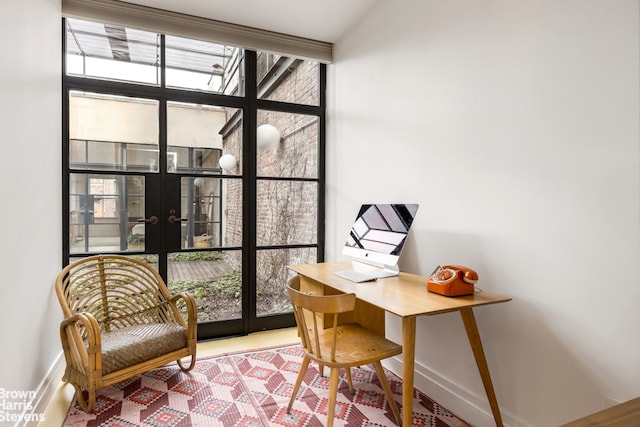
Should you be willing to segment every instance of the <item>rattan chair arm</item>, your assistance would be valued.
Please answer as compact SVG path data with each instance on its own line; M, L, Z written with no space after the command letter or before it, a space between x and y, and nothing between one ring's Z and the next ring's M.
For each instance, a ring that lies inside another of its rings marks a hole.
M101 369L101 331L97 320L91 313L85 312L80 312L64 319L60 324L60 332L63 350L68 365L73 365L76 369L86 372L97 369ZM86 332L86 338L83 339L77 327L78 323L82 325Z
M191 294L187 293L177 293L172 296L169 301L174 304L180 299L184 301L186 308L187 316L186 323L188 328L187 331L188 337L192 338L196 338L197 312L197 308L196 304L195 299Z

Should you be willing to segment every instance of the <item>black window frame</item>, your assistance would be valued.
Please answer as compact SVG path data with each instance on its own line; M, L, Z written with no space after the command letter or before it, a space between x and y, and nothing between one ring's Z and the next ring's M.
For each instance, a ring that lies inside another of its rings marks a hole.
M62 177L62 234L63 241L62 266L68 265L71 259L86 255L71 254L69 226L69 178L72 173L83 172L71 168L69 162L69 93L73 90L105 94L148 98L161 101L160 121L160 144L166 146L166 102L202 103L234 108L243 112L243 172L241 177L230 175L215 175L223 178L228 177L242 179L243 197L243 307L256 307L256 258L258 250L275 249L315 248L318 262L324 262L325 228L325 195L326 93L327 65L321 62L318 67L319 101L318 105L299 104L259 98L257 80L257 51L244 49L244 94L240 96L166 87L165 76L166 51L164 34L160 35L160 86L131 82L67 75L66 70L66 17L62 21ZM256 142L257 113L260 109L287 113L311 115L318 117L318 172L316 178L276 177L260 177L256 172L257 149ZM317 207L317 240L315 244L292 244L268 246L257 246L256 231L257 182L261 179L313 182L317 183L318 192ZM292 314L259 317L261 322L255 323L255 312L250 316L243 312L243 333L294 326L295 322ZM224 328L215 331L204 324L202 335L199 327L199 337L211 338L236 334ZM159 262L159 273L166 281L167 271L166 262ZM111 175L115 171L86 170L86 173ZM166 158L160 157L159 163L165 162ZM117 173L126 175L126 171L117 171Z

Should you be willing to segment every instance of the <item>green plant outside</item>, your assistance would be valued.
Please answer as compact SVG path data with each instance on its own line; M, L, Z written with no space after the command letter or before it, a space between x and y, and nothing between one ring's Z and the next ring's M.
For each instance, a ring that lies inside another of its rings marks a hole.
M198 311L198 321L204 321L219 320L236 317L236 312L240 312L242 301L242 271L238 267L230 273L222 276L215 280L180 280L167 282L167 286L172 294L181 293L189 293L194 297ZM214 261L222 258L219 252L211 251L182 252L169 254L169 261ZM276 313L291 311L290 304L288 300L274 307L270 311ZM152 264L158 261L157 255L144 255L132 255L132 257ZM271 297L260 289L255 293L258 299ZM184 312L183 304L179 304L179 308Z
M230 273L221 277L215 281L197 280L191 280L173 281L168 283L168 288L172 294L181 293L189 293L194 297L198 311L198 321L219 320L234 317L232 313L238 311L241 306L242 288L242 270L236 269Z
M168 257L169 261L214 261L220 259L221 257L220 253L215 251L202 251L198 252L183 252L171 253ZM150 263L157 263L158 259L157 255L133 255L130 257Z
M215 281L197 280L174 281L169 283L168 286L172 293L186 292L191 294L197 299L213 294L226 298L232 297L237 298L241 297L242 279L241 270L237 269L231 273L224 276Z

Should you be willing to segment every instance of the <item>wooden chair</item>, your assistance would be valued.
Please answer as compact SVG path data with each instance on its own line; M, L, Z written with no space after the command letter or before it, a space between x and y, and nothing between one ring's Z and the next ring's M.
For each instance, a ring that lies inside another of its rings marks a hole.
M186 372L195 366L197 314L195 301L190 294L178 294L171 296L162 278L149 264L130 257L115 255L97 255L82 259L67 266L59 274L55 282L55 288L64 316L59 328L66 364L63 380L74 386L78 403L85 412L93 411L96 400L96 390L122 381L174 361ZM189 366L184 366L181 359L190 356ZM186 312L187 320L183 317L178 302Z
M287 282L287 289L293 308L304 356L287 409L289 414L295 400L306 371L311 361L317 362L321 373L324 366L330 367L330 381L327 420L327 427L333 427L340 369L345 368L350 391L353 395L353 387L350 368L372 363L398 425L402 424L400 414L380 360L402 354L402 347L368 330L356 323L338 324L338 314L354 311L356 300L355 294L341 294L324 296L301 292L298 275ZM329 323L327 329L323 326L328 319Z

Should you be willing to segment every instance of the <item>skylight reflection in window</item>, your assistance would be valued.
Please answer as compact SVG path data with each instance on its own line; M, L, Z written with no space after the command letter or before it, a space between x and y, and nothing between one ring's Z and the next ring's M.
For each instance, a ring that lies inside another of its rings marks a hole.
M159 85L159 66L160 38L158 34L109 24L104 24L74 19L67 19L66 43L67 47L66 58L66 74L71 75Z
M244 73L243 68L243 53L242 49L208 42L167 35L165 39L166 43L166 86L172 87L205 91L223 94L240 96L244 94L241 77Z

